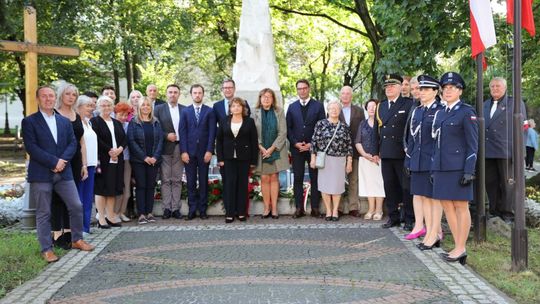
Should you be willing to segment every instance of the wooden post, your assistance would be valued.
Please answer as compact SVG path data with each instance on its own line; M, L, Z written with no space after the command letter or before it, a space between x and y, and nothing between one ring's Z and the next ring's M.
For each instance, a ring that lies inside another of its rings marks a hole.
M24 42L4 41L0 39L0 51L25 52L25 58L25 115L27 116L36 112L38 108L35 95L38 85L38 54L74 56L79 56L80 52L78 48L68 48L64 47L39 45L37 37L37 25L36 10L31 6L24 7ZM35 203L29 199L29 186L27 182L25 191L24 204L22 220L22 229L34 229L36 225L35 214Z

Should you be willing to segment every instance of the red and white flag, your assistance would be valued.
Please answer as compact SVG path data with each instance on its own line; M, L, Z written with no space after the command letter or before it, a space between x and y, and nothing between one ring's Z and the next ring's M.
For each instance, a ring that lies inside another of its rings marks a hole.
M522 18L521 27L529 32L530 36L535 36L535 26L532 6L533 0L522 0L521 8L522 14ZM512 24L514 23L514 0L507 0L507 23Z
M470 12L471 35L472 57L474 58L488 48L496 44L496 38L492 10L489 0L469 0ZM484 66L485 68L485 61Z

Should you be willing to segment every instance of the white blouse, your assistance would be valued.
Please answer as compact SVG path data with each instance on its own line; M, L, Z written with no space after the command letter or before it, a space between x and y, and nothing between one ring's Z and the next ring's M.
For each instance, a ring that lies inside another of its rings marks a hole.
M117 144L115 136L114 128L114 124L112 120L112 119L110 120L105 120L106 123L109 130L111 134L112 140L112 148L115 149L117 148ZM115 161L111 158L109 163L118 163L118 161Z
M98 149L97 136L95 132L91 126L89 121L84 118L87 123L83 122L83 126L84 132L83 136L86 147L86 158L88 167L93 166L97 166L98 160Z

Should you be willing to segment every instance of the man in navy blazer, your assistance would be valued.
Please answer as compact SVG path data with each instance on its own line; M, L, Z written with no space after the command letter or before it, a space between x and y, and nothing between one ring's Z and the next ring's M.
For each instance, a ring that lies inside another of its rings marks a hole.
M414 214L412 203L412 196L409 190L408 180L405 175L404 163L405 155L405 148L403 143L404 131L411 108L413 104L413 100L401 96L401 86L403 79L400 75L394 74L390 74L383 77L386 99L379 104L376 111L377 127L375 130L376 137L379 143L378 152L381 162L381 167L384 183L386 197L385 204L389 214L389 220L381 227L388 228L401 225L399 207L399 203L403 203L402 207L404 211L405 223L404 230L409 231L413 230Z
M296 86L299 99L291 104L288 109L286 116L287 126L287 136L290 143L290 149L292 157L292 167L294 175L294 182L293 189L296 208L293 218L299 218L305 216L305 212L303 202L303 184L305 168L305 164L310 162L311 158L310 152L311 142L316 122L326 117L323 104L316 100L310 97L310 85L307 80L301 79L296 82ZM308 166L311 185L311 196L310 200L311 204L311 216L316 217L320 217L319 206L321 196L318 190L317 179L318 170Z
M208 201L208 176L209 164L214 150L216 130L216 121L213 110L209 106L203 105L204 89L200 84L193 84L190 89L193 104L183 109L181 113L179 134L180 132L180 148L181 158L185 165L187 181L189 212L185 220L192 220L198 211L201 219L208 219L206 212ZM197 182L198 180L199 186L197 191Z
M52 252L52 240L50 235L51 227L50 219L51 211L51 199L53 190L60 196L68 209L72 236L72 248L88 251L94 250L93 246L83 241L83 230L82 207L72 173L70 162L76 151L77 143L70 121L64 117L55 113L54 108L56 97L55 91L50 87L44 86L37 89L36 94L39 105L39 111L23 119L22 124L23 139L26 151L29 155L29 162L27 176L27 180L30 186L29 199L36 204L36 211L37 233L43 258L48 262L55 262L59 258Z
M224 98L214 103L213 108L214 115L218 124L222 120L229 114L229 103L235 95L235 83L233 79L227 79L222 82L222 86L221 90ZM246 104L248 111L248 116L250 116L250 109L249 104L246 100Z
M485 134L485 155L486 169L485 173L486 179L486 191L489 203L489 213L493 216L498 216L510 223L514 217L514 209L512 196L514 188L508 173L513 171L512 149L513 145L512 124L512 119L514 108L514 99L506 94L507 85L505 79L500 77L495 77L490 82L490 92L491 98L484 102ZM525 105L521 101L522 113L524 118L526 118Z

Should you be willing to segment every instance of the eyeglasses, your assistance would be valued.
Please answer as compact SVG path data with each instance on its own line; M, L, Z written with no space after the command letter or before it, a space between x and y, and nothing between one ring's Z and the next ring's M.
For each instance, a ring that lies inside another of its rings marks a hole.
M235 88L236 87L222 87L223 90L231 90Z
M299 91L303 90L307 90L310 88L307 86L303 87L297 87L298 92Z

